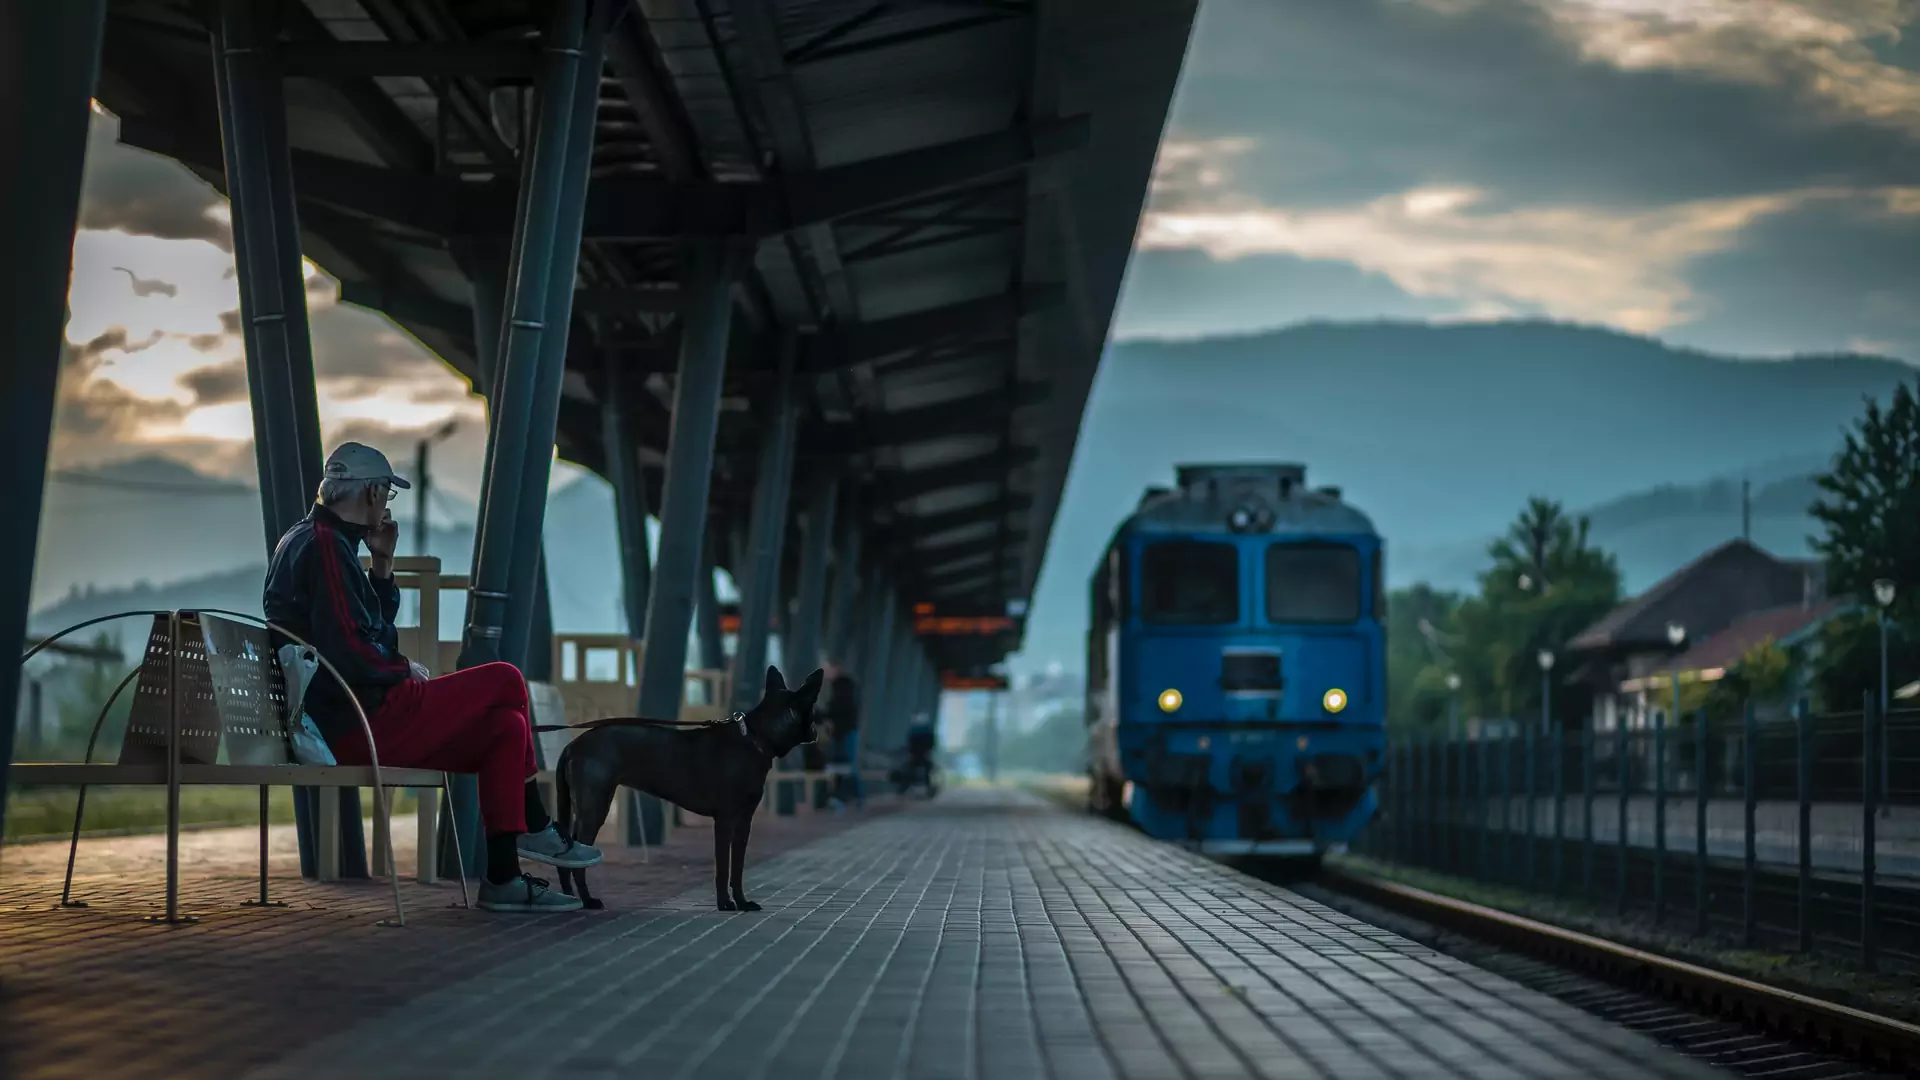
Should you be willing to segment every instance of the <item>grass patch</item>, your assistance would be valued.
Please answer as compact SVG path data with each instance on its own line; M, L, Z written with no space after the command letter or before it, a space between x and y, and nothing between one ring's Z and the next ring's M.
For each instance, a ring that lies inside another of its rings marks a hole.
M88 789L82 835L123 835L164 832L166 822L166 791L156 787L96 787ZM79 789L71 787L13 787L8 797L4 839L12 844L69 837ZM257 787L194 787L182 788L180 817L183 827L208 827L256 825L259 813ZM269 789L269 821L276 824L291 824L294 820L292 788L273 787ZM396 814L413 812L416 803L410 791L397 792L393 807ZM372 803L369 792L361 791L362 812L370 815Z
M1350 854L1328 857L1330 866L1510 913L1829 1001L1920 1024L1920 982L1911 970L1862 972L1846 958L1819 953L1805 955L1748 948L1720 933L1699 938L1656 924L1645 914L1617 915L1614 909L1574 899L1558 898ZM1882 957L1882 968L1893 968L1897 961Z

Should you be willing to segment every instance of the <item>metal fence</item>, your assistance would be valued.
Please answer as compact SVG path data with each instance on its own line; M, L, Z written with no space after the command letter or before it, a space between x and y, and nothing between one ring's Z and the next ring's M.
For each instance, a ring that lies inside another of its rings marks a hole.
M1802 701L1785 720L1760 721L1750 705L1743 716L1713 722L1702 712L1669 726L1658 713L1648 728L1594 732L1524 728L1500 737L1431 736L1394 739L1381 792L1383 815L1358 846L1366 854L1410 866L1612 906L1618 914L1649 915L1664 928L1731 937L1750 947L1845 951L1870 970L1883 960L1920 964L1920 710L1879 711L1869 699L1862 711L1812 716Z

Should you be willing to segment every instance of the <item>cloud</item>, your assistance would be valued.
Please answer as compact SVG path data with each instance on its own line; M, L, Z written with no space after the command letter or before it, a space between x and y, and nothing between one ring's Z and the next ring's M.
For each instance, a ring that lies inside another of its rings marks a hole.
M1706 300L1699 318L1669 333L1673 340L1752 355L1781 355L1855 348L1920 363L1920 261L1920 211L1908 192L1891 192L1879 198L1811 199L1791 210L1755 223L1725 250L1698 259L1688 270L1689 287Z
M1365 271L1349 262L1284 254L1258 254L1217 262L1204 251L1191 248L1153 249L1137 251L1131 261L1114 328L1116 340L1146 337L1188 337L1249 332L1316 320L1414 319L1444 317L1460 309L1452 300L1412 296L1384 275Z
M1647 211L1613 211L1592 207L1538 207L1486 210L1484 193L1466 188L1425 186L1349 208L1285 209L1230 198L1207 210L1150 212L1143 221L1138 244L1143 250L1193 248L1221 261L1278 253L1306 259L1343 261L1386 278L1410 297L1455 299L1463 314L1495 317L1540 314L1611 324L1642 333L1665 329L1690 317L1694 298L1683 271L1696 257L1723 249L1743 227L1798 204L1804 196L1755 196L1700 201Z
M195 403L199 405L212 405L247 399L249 394L247 375L244 363L236 362L193 370L182 376L180 380L193 395Z
M1875 187L1920 184L1920 141L1909 124L1891 122L1866 104L1846 105L1828 85L1838 72L1864 89L1852 97L1904 101L1905 71L1867 65L1868 37L1845 47L1853 68L1814 65L1796 41L1730 27L1709 38L1652 12L1702 7L1693 0L1632 0L1624 5L1522 0L1262 0L1203 5L1170 122L1171 138L1218 149L1238 144L1239 175L1229 186L1264 203L1294 207L1352 206L1423 187L1462 188L1482 192L1488 208L1576 205L1624 210L1820 187ZM1608 52L1597 45L1600 26L1671 39L1674 62L1629 64L1630 47ZM1738 41L1749 45L1754 70L1738 78L1714 57L1739 55ZM1177 210L1193 186L1157 189L1153 207ZM1780 6L1772 0L1724 0L1714 10ZM1616 9L1604 19L1576 17L1583 8ZM1865 1L1827 8L1866 8Z
M230 253L232 246L231 228L223 216L213 211L226 205L219 193L184 166L170 159L118 143L119 119L96 111L90 125L78 227L84 230L108 230L169 239L203 240Z

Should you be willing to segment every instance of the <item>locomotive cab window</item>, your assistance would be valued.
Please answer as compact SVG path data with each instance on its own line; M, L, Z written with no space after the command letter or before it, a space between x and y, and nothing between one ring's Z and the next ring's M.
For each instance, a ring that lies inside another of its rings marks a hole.
M1240 617L1239 553L1234 545L1199 541L1162 541L1148 545L1142 554L1140 612L1146 623L1164 625L1218 625L1238 622Z
M1362 611L1362 579L1360 553L1349 545L1318 543L1286 543L1269 546L1266 556L1266 611L1269 622L1280 624L1342 624L1358 621Z

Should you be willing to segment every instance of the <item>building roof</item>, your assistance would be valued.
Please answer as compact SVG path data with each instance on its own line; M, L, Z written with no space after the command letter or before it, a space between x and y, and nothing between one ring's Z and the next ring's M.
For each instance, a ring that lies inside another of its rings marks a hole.
M1853 606L1842 600L1830 599L1813 604L1785 606L1756 613L1741 619L1691 648L1676 659L1671 667L1683 671L1702 671L1735 667L1750 650L1768 641L1784 646Z
M1000 610L1031 595L1115 305L1197 0L1048 0L1044 3L878 4L865 0L621 0L607 50L557 441L562 458L599 471L608 459L601 413L615 365L630 375L618 395L657 507L678 346L681 246L690 239L745 235L754 244L750 270L733 295L733 345L711 489L715 526L729 531L746 517L777 339L797 335L807 402L800 467L846 469L868 530L866 563L891 567L909 601ZM383 311L470 381L478 378L471 265L505 258L499 245L513 217L522 88L529 85L549 4L523 0L289 0L279 57L304 252L342 283L342 300ZM177 159L225 190L209 35L196 0L111 0L98 97L121 121L122 141ZM940 661L993 660L1018 646L1019 629L987 641L930 643Z
M1694 633L1712 635L1754 611L1782 606L1805 596L1807 571L1775 557L1745 539L1734 539L1706 552L1641 593L1620 604L1567 643L1571 652L1594 652L1668 648L1666 625L1675 620Z

